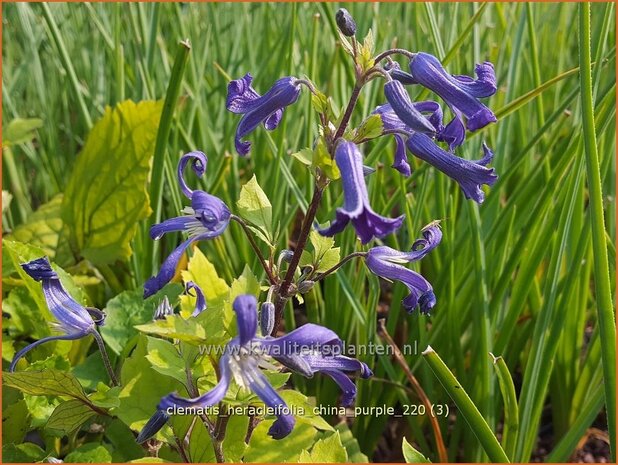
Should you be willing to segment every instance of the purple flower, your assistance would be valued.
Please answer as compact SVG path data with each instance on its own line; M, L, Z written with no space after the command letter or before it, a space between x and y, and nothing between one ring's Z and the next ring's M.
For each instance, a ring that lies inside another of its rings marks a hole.
M386 83L384 87L384 92L387 100L390 104L394 112L403 123L412 130L432 135L436 133L436 129L426 117L413 105L407 92L401 82L394 80Z
M461 115L465 116L467 130L474 131L480 129L497 120L493 112L477 99L492 96L497 91L496 79L493 66L489 61L476 65L475 70L478 79L463 75L450 75L435 56L425 53L417 53L411 60L409 66L412 81L430 89L444 99L454 112L456 117L452 124L457 125L461 124ZM456 133L455 128L451 130Z
M421 275L401 265L403 264L420 260L439 244L442 238L442 232L437 222L432 222L422 230L424 238L415 241L410 252L402 252L385 246L375 247L368 251L365 262L370 271L378 276L390 280L401 281L407 286L410 292L402 301L403 306L408 312L412 312L418 305L422 314L428 314L435 304L436 300L431 284Z
M196 317L200 314L207 309L207 305L205 297L203 292L197 284L192 281L188 281L185 286L185 294L187 295L196 297L196 301L195 308L191 316ZM191 293L192 290L195 291L195 295Z
M25 347L15 355L9 367L9 371L14 371L16 364L28 351L44 343L55 340L75 340L91 334L96 338L100 338L95 326L104 324L105 314L97 309L84 307L72 298L64 288L57 273L53 270L47 257L42 257L21 265L25 272L35 280L41 282L45 300L52 314L57 321L53 324L53 328L65 334L54 336L50 336L39 340Z
M459 183L467 199L472 199L479 203L483 203L485 195L480 186L484 184L492 186L498 178L493 168L487 168L493 157L493 153L483 142L483 149L484 155L482 159L477 161L471 161L458 157L451 153L444 150L435 144L428 136L418 133L414 133L408 139L406 144L409 150L417 157L429 163Z
M136 442L141 444L149 439L162 429L165 424L169 421L170 416L164 412L159 409L148 421L142 429L136 438Z
M198 398L190 399L183 398L174 393L163 398L158 407L159 411L170 413L180 407L187 409L208 407L222 401L233 379L241 387L254 392L278 417L268 432L275 439L284 438L292 431L295 421L286 404L261 371L260 367L269 365L269 358L274 358L290 368L299 371L308 377L319 371L330 376L342 387L344 394L344 401L346 405L352 402L357 392L353 382L343 373L360 370L362 378L373 375L365 364L354 359L339 355L342 343L335 333L328 329L317 325L307 324L280 338L264 337L256 337L258 321L257 301L253 295L241 295L234 300L233 307L237 317L238 336L232 339L227 345L219 363L220 378L218 384L208 392Z
M347 225L351 221L359 238L364 245L374 237L382 238L395 231L401 226L404 216L393 219L380 216L371 209L364 177L362 156L357 146L353 142L341 141L337 147L335 154L335 160L341 172L344 196L344 207L336 210L336 218L328 228L318 230L322 235L332 236L342 231Z
M229 111L243 115L236 130L235 141L236 150L242 156L248 155L252 143L241 140L256 128L262 121L266 130L274 130L278 125L282 117L284 108L296 102L300 94L300 83L295 77L285 77L277 80L265 95L261 96L251 87L252 77L248 72L243 78L231 81L228 85L228 92L226 106Z
M188 238L177 247L166 259L157 275L147 280L144 286L144 298L151 296L158 291L173 278L178 263L187 248L193 243L200 240L212 239L222 234L229 223L231 214L226 204L218 198L200 190L192 190L188 188L184 178L183 169L191 160L193 169L200 178L206 171L207 159L204 153L195 151L183 155L179 161L178 176L179 183L183 192L191 201L191 207L185 207L182 216L169 219L153 226L150 231L150 235L155 240L159 240L165 233L180 231L188 233Z

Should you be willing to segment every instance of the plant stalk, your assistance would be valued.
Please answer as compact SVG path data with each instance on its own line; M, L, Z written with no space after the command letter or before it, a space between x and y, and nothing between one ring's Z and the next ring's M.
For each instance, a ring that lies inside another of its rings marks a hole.
M105 367L114 386L119 386L120 384L117 378L109 358L104 342L102 338L96 329L92 333L92 334L96 342L101 353L103 362Z

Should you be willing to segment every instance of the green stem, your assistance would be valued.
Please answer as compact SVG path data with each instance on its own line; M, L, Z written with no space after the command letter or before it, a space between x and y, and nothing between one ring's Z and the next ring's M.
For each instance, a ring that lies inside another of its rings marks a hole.
M504 426L502 438L502 445L509 459L513 459L514 455L519 426L519 411L517 401L517 397L513 381L508 368L502 356L496 357L490 354L493 359L493 364L499 383L504 405Z
M153 211L149 225L160 222L162 207L162 198L164 175L164 161L174 112L180 92L184 73L191 48L189 41L186 40L179 43L165 99L158 130L154 153L152 174L150 186L150 201ZM158 256L157 249L153 247L153 241L146 241L149 254L146 256L151 256L151 269L144 275L148 275L156 268Z
M495 463L507 463L510 461L483 417L468 395L463 389L461 385L436 352L429 345L422 354L425 360L456 405L464 418L481 444L490 460Z
M76 74L57 25L47 3L41 3L44 19L50 30L51 36L59 51L61 61L70 81L78 101L78 106L88 129L92 129L92 121L81 90Z
M589 193L595 284L598 318L601 339L606 411L608 424L612 461L615 461L616 441L616 332L611 293L610 276L605 235L605 229L601 180L595 130L591 66L590 3L580 3L579 8L579 22L580 26L579 37L580 82L582 106L583 129L587 178Z

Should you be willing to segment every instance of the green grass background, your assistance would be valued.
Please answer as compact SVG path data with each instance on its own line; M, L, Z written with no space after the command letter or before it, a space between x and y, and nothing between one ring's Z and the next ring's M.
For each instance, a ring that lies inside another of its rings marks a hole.
M493 430L502 428L504 404L488 352L503 356L516 385L519 401L519 432L511 458L527 462L535 449L540 427L551 428L551 461L568 460L578 441L603 407L603 388L590 222L599 219L589 207L580 88L578 68L578 6L574 4L317 4L50 4L50 9L69 57L69 66L63 62L38 4L3 4L3 126L18 116L44 119L35 142L15 147L13 177L3 157L3 189L24 191L25 203L14 202L5 218L5 231L21 223L39 206L63 191L90 124L101 116L105 107L124 100L163 99L179 39L189 38L192 46L168 146L168 164L173 168L180 153L199 148L210 157L203 187L233 206L243 183L254 173L273 203L275 219L281 223L281 248L293 237L294 225L311 196L312 176L290 154L312 144L317 125L307 94L286 111L282 125L272 134L260 129L249 137L253 144L251 158L240 159L233 150L233 135L238 118L225 110L226 83L251 71L257 92L264 92L281 75L307 76L342 109L354 84L350 59L337 44L334 14L338 6L346 6L356 19L360 38L372 27L378 51L393 46L436 54L453 74L472 74L476 62L488 60L495 64L499 90L487 103L498 114L498 121L467 140L461 154L467 158L479 158L482 139L495 150L494 166L500 178L480 207L465 200L456 184L426 164L415 162L413 175L407 180L390 168L394 147L389 137L364 147L366 163L379 169L367 180L371 201L376 212L406 213L405 227L386 244L408 249L422 226L435 219L443 219L444 241L418 268L433 283L438 302L431 317L404 314L399 304L406 291L403 285L386 286L360 266L349 265L306 297L303 315L336 331L349 343L383 343L376 333L377 309L388 309L387 328L400 344L432 345L470 395ZM591 8L594 106L611 282L615 282L615 25L613 4L594 3ZM368 359L376 374L371 381L359 381L358 406L420 403L408 390L402 370L387 357ZM259 273L259 266L237 228L230 228L223 238L201 246L227 279L239 275L246 261ZM439 420L451 460L482 460L482 450L461 416ZM351 428L363 451L371 457L376 448L400 448L379 440L390 418L357 417ZM132 244L138 258L110 270L128 287L138 286L148 277L141 253L147 250L147 228L143 224ZM427 417L407 417L396 428L427 457L437 460ZM417 379L435 404L451 401L418 353L406 357ZM365 87L351 122L357 124L383 99L380 79ZM298 379L298 384L325 404L336 401L337 391L331 381ZM341 202L341 188L336 182L328 190L317 220L325 222ZM166 176L163 217L176 216L172 195L177 185ZM352 230L336 238L344 253L358 249ZM169 251L177 238L170 238L160 249ZM293 327L291 309L285 323ZM420 90L410 88L414 99ZM77 85L69 77L74 71Z

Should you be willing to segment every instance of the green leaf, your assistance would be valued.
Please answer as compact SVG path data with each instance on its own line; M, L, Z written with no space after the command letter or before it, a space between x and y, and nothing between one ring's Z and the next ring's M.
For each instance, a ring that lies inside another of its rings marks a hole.
M272 206L268 198L260 186L255 175L242 187L237 205L240 215L263 231L270 240L272 239Z
M378 137L382 134L383 128L383 124L382 119L379 115L375 114L370 116L362 121L361 125L355 130L353 142L358 143L365 139L372 139Z
M191 431L189 442L189 454L193 463L216 463L216 460L212 443L211 437L202 421L198 419L194 424L193 428Z
M26 403L22 398L18 401L10 404L2 409L2 439L3 443L17 443L22 442L26 433L29 431L30 421L30 415Z
M374 54L375 43L373 31L370 29L367 34L364 40L363 44L360 48L358 55L358 62L364 72L374 66L373 54Z
M343 447L338 430L336 432L323 439L318 440L311 449L311 452L304 451L302 452L298 461L300 463L348 463L348 456L345 448Z
M309 148L304 148L299 151L292 154L292 156L298 160L303 164L307 166L311 166L313 161L313 150Z
M159 319L142 325L137 325L135 328L142 332L161 336L172 339L178 339L187 342L197 344L206 342L206 331L203 326L199 325L196 319L191 318L186 320L180 315L176 314L174 315L167 315L164 320Z
M308 449L313 444L316 431L312 426L306 423L302 422L297 423L291 433L283 439L277 440L271 438L268 434L268 430L271 426L274 420L270 419L261 422L255 429L251 437L250 442L244 457L244 462L271 463L296 462L300 456L303 450Z
M347 452L348 458L351 463L366 463L369 461L367 456L361 452L360 446L350 430L346 422L342 422L335 426L335 428L340 434L341 441Z
M114 108L107 108L103 116L93 127L82 150L78 156L64 195L62 207L62 218L69 228L69 239L73 250L96 264L106 264L128 259L132 253L130 243L135 234L138 222L150 215L149 198L146 190L157 130L162 108L162 101L144 101L137 104L128 100L119 104Z
M182 270L181 275L184 282L192 281L198 285L202 290L206 299L209 310L223 305L223 302L228 298L230 289L225 280L219 277L214 266L203 253L199 248L195 248L193 255L189 260L187 270ZM188 316L194 311L196 298L188 295L182 295L180 298L183 315Z
M239 463L241 460L246 450L247 446L245 439L249 423L249 417L245 415L230 415L227 425L223 446L224 456L227 462Z
M291 411L295 412L297 420L301 423L307 423L318 430L327 431L334 431L334 428L320 416L314 413L315 404L313 398L308 398L303 394L295 390L287 389L279 391L279 394L289 407Z
M110 452L103 446L96 443L86 443L68 454L64 459L64 462L69 463L111 463L112 458Z
M101 334L107 344L116 354L120 354L128 344L139 332L136 326L145 323L152 322L153 312L165 295L171 302L175 302L182 291L182 287L177 284L171 284L164 287L161 291L147 299L143 300L143 292L142 288L123 292L110 300L105 308L106 318L105 325L101 327Z
M313 166L319 168L328 178L332 180L338 180L341 176L340 172L335 162L331 157L330 154L326 148L323 138L320 138L318 142L314 151L313 162Z
M147 352L147 342L144 335L139 340L137 346L129 358L125 360L121 372L121 381L122 389L119 396L120 406L113 412L134 431L139 431L154 413L162 397L172 392L177 391L182 395L186 396L187 394L183 386L174 379L167 377L163 377L153 369L146 358Z
M121 387L119 386L110 387L106 384L99 382L96 388L95 392L89 395L89 399L91 403L98 407L106 409L111 409L119 406L120 403L119 398Z
M84 392L82 387L73 374L54 369L48 369L44 371L3 372L3 380L6 385L13 387L27 394L38 396L53 396L70 397L88 402L87 396Z
M96 414L90 407L79 400L74 399L63 402L57 406L47 421L46 428L59 430L67 435L74 431L91 418L95 416Z
M147 348L148 352L147 359L151 364L153 369L164 376L168 376L177 380L182 383L186 382L185 362L179 353L175 345L168 341L162 339L147 337Z
M43 126L43 120L38 118L27 119L21 118L16 118L9 123L3 132L4 139L3 141L3 145L13 145L25 143L30 141L36 137L36 130Z
M25 443L16 445L14 444L4 444L2 448L2 463L34 463L42 460L46 455L45 451L35 444L33 443L27 442Z
M404 457L406 463L432 463L428 459L411 445L404 436L402 444L402 450Z
M17 226L7 238L39 247L43 250L44 254L51 258L55 256L59 241L59 237L63 227L63 222L61 216L61 207L63 195L59 193L48 202L42 205L33 213L29 216L25 222Z
M301 266L312 265L315 271L319 272L323 272L331 268L340 261L340 247L334 247L335 240L333 238L320 235L317 231L313 230L310 234L309 239L313 249L313 254L303 250L300 263Z

